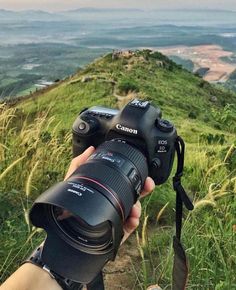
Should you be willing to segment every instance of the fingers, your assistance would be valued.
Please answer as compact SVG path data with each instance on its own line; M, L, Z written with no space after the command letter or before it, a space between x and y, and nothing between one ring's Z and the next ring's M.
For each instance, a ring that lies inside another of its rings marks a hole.
M126 222L124 226L124 230L129 234L133 232L139 224L139 219L141 215L141 205L140 201L137 201L135 205L132 208L129 217ZM147 178L145 182L144 188L141 194L142 197L146 196L148 194L155 189L155 184L152 178L148 177Z
M121 244L123 244L129 237L139 225L139 219L130 217L126 222L123 228L124 234Z
M137 201L132 208L130 213L130 217L131 217L139 219L141 215L141 205L140 201Z
M136 201L138 202L132 207L129 217L125 223L123 228L124 230L124 236L122 242L123 243L138 226L139 225L139 221L141 214L141 205L140 201ZM144 188L141 194L141 197L143 197L147 195L152 191L154 190L155 186L155 184L152 178L148 177L147 178L145 182L144 187Z
M154 190L155 186L155 184L152 178L151 177L147 177L146 181L145 182L143 191L141 193L141 197L144 197Z
M92 146L91 146L85 150L82 154L73 159L70 165L67 173L65 177L65 179L69 178L70 175L81 165L86 162L87 159L92 155L95 150L96 149Z
M139 219L141 215L141 205L140 201L136 201L138 202L133 206L131 210L130 215L125 224L124 225L124 231L129 234L130 234L138 227L139 223Z
M124 232L124 236L122 242L123 243L138 226L139 224L139 219L141 215L141 205L140 201L136 201L138 202L133 206L131 210L130 215L123 227Z

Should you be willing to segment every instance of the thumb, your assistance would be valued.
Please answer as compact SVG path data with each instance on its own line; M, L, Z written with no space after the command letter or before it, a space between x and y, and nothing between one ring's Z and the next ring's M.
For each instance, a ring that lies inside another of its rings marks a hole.
M82 154L73 159L70 165L67 173L65 177L65 180L70 177L77 168L81 165L86 162L88 158L92 155L95 150L96 149L92 146L91 146L85 150Z

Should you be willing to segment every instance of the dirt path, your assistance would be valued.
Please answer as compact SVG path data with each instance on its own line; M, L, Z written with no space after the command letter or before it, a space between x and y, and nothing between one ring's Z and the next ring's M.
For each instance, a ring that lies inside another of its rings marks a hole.
M109 262L103 271L104 275L105 290L133 290L142 289L138 287L137 273L137 269L139 269L138 265L140 264L141 260L137 247L135 236L136 235L132 235L126 243L120 247L118 254L116 258L115 262ZM86 286L85 288L82 290L86 290Z
M118 106L120 109L124 107L127 103L134 99L138 97L138 94L134 92L129 92L127 95L123 96L117 94L115 90L114 89L113 94L116 97Z
M104 272L105 274L105 284L107 290L133 290L140 289L137 285L137 265L139 265L141 260L137 247L137 246L134 234L119 250L119 252L115 262L110 262L106 267Z

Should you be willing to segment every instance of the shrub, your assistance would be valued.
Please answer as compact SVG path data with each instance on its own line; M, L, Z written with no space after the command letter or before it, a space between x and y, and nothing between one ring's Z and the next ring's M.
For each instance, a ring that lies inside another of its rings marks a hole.
M120 93L128 94L131 91L139 92L137 91L139 91L139 87L137 83L133 80L131 79L125 79L121 81L118 85L118 89Z
M191 119L196 119L198 115L196 111L191 111L190 113L189 111L188 117Z
M223 145L226 141L225 135L223 134L216 134L214 135L210 133L208 134L201 134L200 137L200 141L206 143L210 145L211 144L218 144Z

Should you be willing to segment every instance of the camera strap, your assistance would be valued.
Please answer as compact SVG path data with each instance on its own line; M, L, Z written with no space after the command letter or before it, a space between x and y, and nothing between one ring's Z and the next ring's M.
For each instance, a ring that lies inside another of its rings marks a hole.
M93 281L86 285L87 289L88 290L103 290L105 289L104 285L103 274L101 271L95 278Z
M176 193L176 234L173 239L174 257L174 261L172 275L172 290L182 290L186 289L186 287L188 276L188 263L184 248L181 243L182 218L183 214L183 204L189 210L193 210L194 206L188 196L181 183L181 178L183 174L185 149L185 144L182 138L178 135L175 145L177 156L177 170L175 175L173 178L173 187Z

